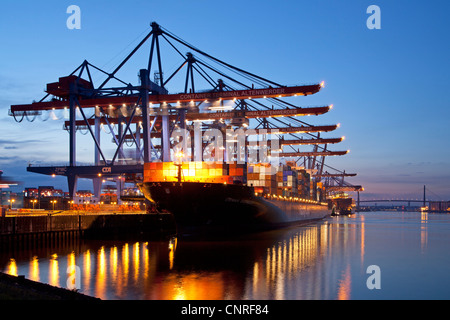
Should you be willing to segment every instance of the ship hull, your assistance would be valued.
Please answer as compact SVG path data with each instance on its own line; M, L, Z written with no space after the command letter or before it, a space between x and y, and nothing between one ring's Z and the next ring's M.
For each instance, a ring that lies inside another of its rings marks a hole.
M194 234L208 234L241 233L260 231L296 225L301 225L322 219L330 214L327 206L322 204L302 203L287 200L269 199L256 196L252 187L241 185L214 183L184 182L146 182L139 186L147 199L154 204L159 211L166 211L174 215L177 226L177 233L185 235Z

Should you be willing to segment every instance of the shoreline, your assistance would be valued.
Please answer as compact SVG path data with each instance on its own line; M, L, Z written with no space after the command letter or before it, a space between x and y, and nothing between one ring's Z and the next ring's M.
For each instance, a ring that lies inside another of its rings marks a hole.
M71 300L100 301L101 299L83 294L76 291L70 290L64 288L52 286L51 285L27 279L23 276L15 276L0 272L0 300L67 300Z

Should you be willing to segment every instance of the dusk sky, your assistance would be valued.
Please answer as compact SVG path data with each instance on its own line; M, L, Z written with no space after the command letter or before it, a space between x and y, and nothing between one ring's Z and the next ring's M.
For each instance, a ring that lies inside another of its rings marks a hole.
M335 105L328 114L302 119L314 125L341 124L340 128L323 137L347 137L342 143L330 146L331 150L351 150L346 156L329 158L327 164L338 169L359 174L347 181L365 188L361 198L398 197L421 198L424 184L431 190L430 197L437 200L450 200L450 100L448 96L450 84L450 22L450 0L419 1L415 0L332 0L310 1L295 0L265 1L148 0L144 1L18 1L3 1L0 13L0 168L5 174L23 182L21 188L42 185L54 185L67 190L65 177L54 178L26 172L27 163L68 163L68 133L62 130L63 120L52 120L54 116L59 117L59 112L45 121L37 117L35 121L17 123L7 114L11 104L26 104L43 97L46 84L69 74L85 60L110 72L125 57L150 30L150 22L155 21L166 29L209 54L240 68L285 85L311 84L325 81L325 87L316 95L294 98L297 106ZM148 46L137 60L119 76L132 84L138 84L137 71L147 66ZM81 11L81 29L68 30L66 22L70 15L66 11L70 5L78 5ZM93 162L93 144L79 137L78 161ZM377 5L381 11L381 29L368 29L366 22L371 15L366 12L369 5ZM90 183L81 181L78 188L91 189ZM169 88L169 92L181 92L182 88Z

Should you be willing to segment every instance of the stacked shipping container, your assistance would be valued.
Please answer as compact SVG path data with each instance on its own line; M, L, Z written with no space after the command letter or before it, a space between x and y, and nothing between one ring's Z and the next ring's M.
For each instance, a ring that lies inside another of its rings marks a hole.
M181 181L192 182L225 183L240 183L255 187L255 192L261 194L269 194L286 197L296 197L315 200L325 195L322 184L313 182L310 175L304 168L295 166L295 164L290 163L274 167L269 164L239 164L235 162L231 163L213 162L184 162L180 164L172 162L155 162L151 163L146 163L144 167L144 182L178 181L179 166L181 166Z
M181 181L219 183L235 183L238 181L244 184L246 183L244 172L246 171L246 165L244 164L215 162L184 162L179 164L172 162L153 162L144 164L144 182L178 181L178 175L180 165L181 167Z
M248 166L247 179L247 184L251 186L252 184L255 188L255 191L259 193L271 193L276 190L276 177L273 171L276 170L269 164L256 164Z
M254 165L249 165L248 170L248 185L253 185L257 193L274 194L278 196L295 197L310 198L310 193L312 181L311 181L309 173L307 173L305 169L291 166L289 165L281 165L276 168L266 164L256 164Z

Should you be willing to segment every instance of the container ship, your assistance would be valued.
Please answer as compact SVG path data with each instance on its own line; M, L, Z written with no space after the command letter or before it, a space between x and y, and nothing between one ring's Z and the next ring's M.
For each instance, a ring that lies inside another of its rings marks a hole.
M269 164L249 164L204 162L153 162L144 164L144 181L139 186L144 195L158 212L167 212L173 214L177 225L177 233L181 235L194 235L242 233L267 230L305 224L322 219L331 214L331 209L325 198L325 191L320 183L314 183L306 170L286 164L274 168Z
M121 196L120 191L124 182L137 183L155 211L167 211L174 215L180 232L190 232L195 229L201 230L248 231L274 228L321 219L332 212L324 194L331 194L332 178L340 181L335 190L342 191L345 174L327 174L323 171L326 156L344 156L348 151L332 151L330 146L343 141L344 137L328 138L320 134L335 131L340 124L312 125L297 118L307 116L319 116L330 111L334 105L300 107L295 101L296 97L314 95L323 89L324 82L299 85L284 85L236 67L201 50L152 21L150 31L110 74L85 60L72 73L47 84L44 97L28 104L11 105L9 112L16 122L33 121L36 116L47 115L57 119L55 111L69 114L63 128L68 131L69 143L68 166L28 166L27 171L46 175L66 177L70 199L76 197L78 179L92 179L95 196L100 197L102 181L108 179L116 182L117 197ZM119 79L117 72L129 74L122 69L134 54L151 42L149 58L144 60L146 68L138 70L139 84L134 85L126 79ZM76 131L87 130L95 147L93 165L78 165ZM273 167L262 158L250 160L252 152L262 150L278 153L280 159L296 159L293 165L287 162ZM174 64L165 59L166 49L172 54L181 55L183 62L175 71L161 67ZM177 162L175 155L176 147L182 143L186 159ZM115 150L110 158L104 147L105 141L112 141ZM223 152L226 160L221 162L204 162ZM99 72L100 86L92 81L91 71ZM245 161L233 162L246 149L252 151L245 155ZM184 90L169 92L171 87L181 86ZM104 134L111 135L112 139L99 138ZM326 192L320 182L325 178ZM313 148L309 151L300 149L309 146ZM164 41L163 51L158 45ZM190 139L194 146L187 146Z

